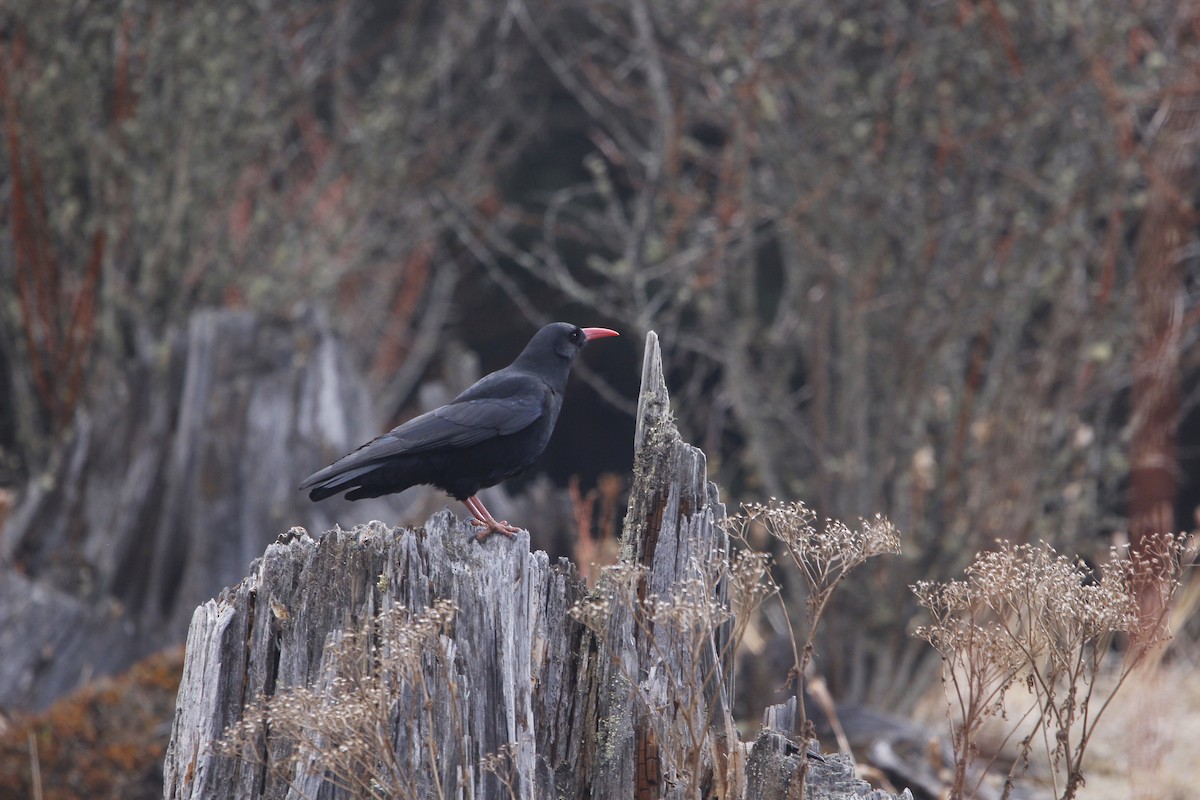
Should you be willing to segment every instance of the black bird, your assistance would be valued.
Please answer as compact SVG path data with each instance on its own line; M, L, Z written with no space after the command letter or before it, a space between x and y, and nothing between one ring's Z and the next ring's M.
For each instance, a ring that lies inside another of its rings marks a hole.
M355 500L396 493L418 484L434 485L465 504L472 514L472 523L483 528L476 537L482 540L496 531L511 536L520 528L495 520L475 493L524 472L543 452L556 425L571 365L588 340L619 335L607 328L583 328L562 322L549 324L537 332L512 364L481 379L446 405L407 421L305 479L298 488L310 489L310 500L318 501L350 489L345 498Z

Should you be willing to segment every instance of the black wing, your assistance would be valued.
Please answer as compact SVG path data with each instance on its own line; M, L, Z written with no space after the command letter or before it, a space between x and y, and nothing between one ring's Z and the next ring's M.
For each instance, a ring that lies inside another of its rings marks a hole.
M302 482L299 488L303 489L347 473L359 474L392 457L421 453L444 448L465 448L489 439L518 432L536 422L545 411L541 397L530 394L501 398L482 398L457 401L417 417L380 436Z
M411 453L444 447L462 448L499 436L515 433L531 425L541 417L544 411L541 398L533 396L517 396L500 399L486 398L458 401L413 419L379 438L394 440L394 452Z

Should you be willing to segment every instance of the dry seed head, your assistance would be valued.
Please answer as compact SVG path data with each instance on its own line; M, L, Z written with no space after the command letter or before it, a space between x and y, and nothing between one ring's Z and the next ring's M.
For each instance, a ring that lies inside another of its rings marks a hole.
M733 554L728 566L727 578L729 605L736 615L741 617L760 605L763 601L772 596L779 590L770 576L771 557L767 554L748 550L738 550Z
M499 774L511 767L515 752L515 748L511 742L506 742L495 751L484 756L479 761L479 766L483 771L495 774Z
M1135 631L1139 624L1136 574L1140 566L1136 558L1113 558L1103 569L1099 580L1079 561L1060 555L1048 543L1014 545L1000 540L997 549L977 554L975 561L966 568L967 580L941 583L919 582L911 587L919 603L930 610L935 623L917 633L940 650L953 649L963 640L964 631L951 628L965 621L1007 620L1010 639L1025 643L1028 653L1043 653L1051 665L1067 663L1072 652L1089 643L1096 643L1116 633ZM1156 555L1142 561L1158 570L1168 560Z
M880 514L870 520L862 520L859 529L853 530L838 520L826 520L821 530L816 527L817 516L802 502L782 503L772 499L768 504L745 504L741 513L731 516L726 523L726 528L744 540L752 525L761 525L769 535L783 543L793 558L805 564L814 573L823 574L836 566L842 573L877 555L900 552L900 535L890 522Z
M592 594L576 602L568 611L569 615L594 632L602 634L615 607L619 604L631 605L636 594L638 585L645 573L645 567L625 561L621 561L602 568L595 589Z
M602 634L608 622L612 608L612 602L610 597L593 596L584 598L578 601L568 610L568 614L586 627L598 634Z
M713 598L710 583L702 578L693 578L680 581L672 589L671 594L665 597L654 595L648 598L647 604L650 616L656 624L670 624L681 630L714 628L727 620L730 616L729 609Z

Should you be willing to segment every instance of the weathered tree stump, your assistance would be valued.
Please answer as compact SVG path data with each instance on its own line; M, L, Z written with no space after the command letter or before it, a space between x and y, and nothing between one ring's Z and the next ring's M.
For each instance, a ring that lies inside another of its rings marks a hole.
M379 431L366 388L322 314L311 311L273 319L252 312L212 310L198 312L164 343L149 343L80 410L43 473L30 480L0 534L0 710L41 709L96 675L119 671L158 649L182 642L195 606L238 579L278 531L297 523L324 530L346 506L343 501L314 505L294 486L313 466L329 462ZM402 507L401 503L374 500L358 513L385 515Z
M270 546L242 583L196 610L188 637L186 665L165 766L166 798L401 797L522 798L798 797L802 758L790 737L795 705L769 709L766 727L752 745L740 741L730 712L733 684L730 618L720 615L697 627L695 614L725 603L730 549L716 487L707 481L704 454L682 442L672 422L656 337L649 334L636 441L634 484L623 536L623 564L603 576L596 592L589 593L570 562L529 552L528 533L476 543L471 529L443 511L418 530L394 529L379 523L328 532L318 542L300 530ZM807 797L875 797L842 761L807 768ZM388 629L386 620L420 616L443 598L456 607L452 622L425 634L417 662L398 657L414 628ZM358 740L340 733L343 720L379 745L366 760L352 761ZM296 736L295 710L309 702L312 736ZM213 747L240 720L235 746ZM702 586L704 596L687 595L687 586Z

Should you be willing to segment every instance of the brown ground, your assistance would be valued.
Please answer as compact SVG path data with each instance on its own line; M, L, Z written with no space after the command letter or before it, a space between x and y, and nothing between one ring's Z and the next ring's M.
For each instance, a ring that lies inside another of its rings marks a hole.
M162 768L183 662L183 647L176 647L149 657L121 675L97 680L40 714L20 716L0 726L0 800L74 800L84 798L134 800L150 800L162 797ZM40 795L35 787L34 770L40 772Z

